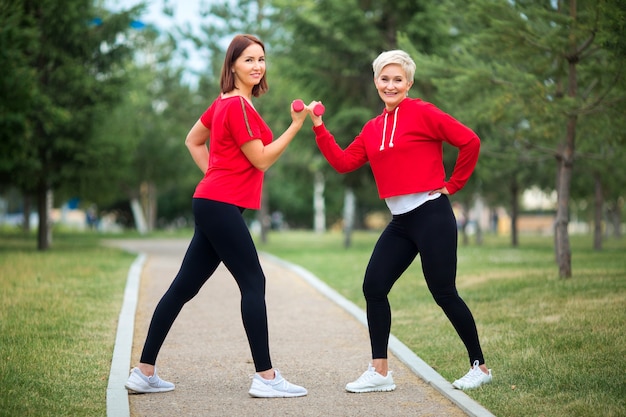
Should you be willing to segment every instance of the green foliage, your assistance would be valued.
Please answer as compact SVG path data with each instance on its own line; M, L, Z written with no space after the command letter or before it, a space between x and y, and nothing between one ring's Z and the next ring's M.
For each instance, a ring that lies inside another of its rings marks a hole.
M37 195L40 221L39 249L46 249L49 245L46 202L50 191L76 188L84 172L91 168L90 148L93 144L93 129L98 114L106 110L119 99L124 83L123 64L130 56L129 44L118 40L129 28L132 12L112 16L95 7L92 0L35 1L19 0L8 5L5 1L0 5L2 24L2 42L7 46L5 55L11 62L3 66L3 79L16 87L14 91L0 96L0 107L3 111L1 130L9 139L0 141L0 184L17 187L26 194ZM2 83L2 90L11 90L11 85Z
M448 1L447 23L455 38L447 52L430 54L417 50L408 36L400 35L400 45L414 56L418 67L416 78L423 81L415 86L423 92L431 95L431 100L476 130L482 141L481 156L473 180L466 189L480 194L491 204L509 205L519 191L534 185L547 190L555 189L556 165L567 154L565 145L566 123L571 115L576 115L576 163L571 185L577 196L587 198L593 194L593 187L587 179L599 174L606 189L613 189L611 176L624 177L619 148L623 147L624 79L622 72L625 57L616 53L620 48L618 28L624 27L615 16L623 16L624 7L617 2L589 1L573 3L578 10L571 15L568 2L495 2L486 0L472 2ZM575 64L576 72L570 67Z
M2 2L0 8L0 66L3 70L0 81L0 184L5 184L9 182L12 172L28 167L31 151L24 143L23 138L27 133L29 129L26 112L32 99L35 85L35 70L28 66L28 54L36 40L36 31L31 28L25 30L20 26L23 19L22 1Z
M190 210L190 195L201 174L190 157L184 143L187 132L205 108L205 103L199 103L189 86L182 84L182 69L158 64L130 65L127 70L131 78L128 88L129 92L118 106L103 119L99 125L95 136L99 144L94 149L94 165L103 170L93 170L82 178L81 196L85 199L92 201L104 208L139 195L142 184L156 184L158 195L164 194L166 203L160 215L166 222L185 214L184 209ZM156 57L158 62L169 62L174 51L175 45L152 40L150 45L144 45L143 51ZM185 198L184 204L171 207L172 199L179 200L183 194ZM180 194L172 196L172 190L181 189ZM106 167L116 167L112 172Z
M199 35L182 26L167 34L154 27L139 31L129 29L128 23L142 13L142 6L114 15L90 1L17 0L0 4L0 68L4 69L0 81L0 187L17 186L27 192L42 182L55 188L56 203L73 196L105 208L122 205L146 183L156 185L160 216L166 222L189 214L189 197L200 175L182 143L188 129L219 92L219 78L225 45L235 33L255 33L267 44L269 92L254 103L277 137L289 124L289 104L295 98L323 100L327 110L324 120L342 145L348 145L366 121L380 112L382 105L372 82L371 61L384 49L405 48L417 62L416 82L410 93L425 98L474 129L482 139L481 156L475 173L457 199L468 202L479 193L492 205L508 205L513 194L533 185L554 190L555 163L565 131L563 120L570 114L577 114L576 160L572 188L576 200L588 200L592 194L589 178L600 176L608 201L617 206L622 194L625 96L623 28L626 6L619 0L578 0L576 20L568 14L569 3L529 1L380 1L362 0L334 1L248 0L209 2L202 5L203 32ZM312 219L312 181L317 172L325 176L328 225L340 219L345 186L355 189L360 215L382 208L368 167L344 176L337 175L320 156L307 124L267 175L265 192L269 199L269 210L281 210L293 226L309 227ZM197 86L184 85L184 64L173 58L181 52L176 40L179 33L194 41L207 61ZM565 78L572 39L583 46L591 33L592 43L578 63L578 96L567 98ZM447 146L444 153L448 173L454 163L456 152ZM102 25L89 24L94 17L102 17Z
M115 40L123 24L128 24L129 16L111 17L111 28L106 20L101 26L92 26L87 23L97 14L89 0L77 1L38 1L36 5L30 2L24 2L25 26L37 31L38 37L29 64L37 72L35 97L28 112L33 124L33 135L29 138L40 168L31 173L38 183L44 183L55 188L64 182L77 178L84 150L88 148L95 115L117 99L120 93L119 87L123 80L118 72L120 61L128 56L128 48ZM102 49L103 44L110 45L110 50Z

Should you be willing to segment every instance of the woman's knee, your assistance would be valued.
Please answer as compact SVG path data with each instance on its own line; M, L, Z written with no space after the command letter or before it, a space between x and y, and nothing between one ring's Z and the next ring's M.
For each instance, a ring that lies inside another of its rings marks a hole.
M175 282L168 290L164 296L169 299L173 299L177 300L183 304L187 303L189 301L195 297L199 292L200 288L195 286L187 285L178 285L177 286Z
M461 300L455 287L451 289L436 291L431 291L433 298L439 307L443 307L454 304Z
M363 284L362 289L364 296L366 300L381 300L386 299L389 290L386 285L381 282L375 280L371 280L366 279Z

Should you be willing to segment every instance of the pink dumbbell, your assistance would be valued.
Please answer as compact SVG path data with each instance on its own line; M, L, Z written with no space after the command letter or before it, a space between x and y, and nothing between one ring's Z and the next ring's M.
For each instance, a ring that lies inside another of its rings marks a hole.
M301 99L297 99L292 102L292 106L295 112L300 112L304 109L305 105L303 101ZM319 103L314 106L313 113L318 117L324 114L325 110L325 108L323 104Z

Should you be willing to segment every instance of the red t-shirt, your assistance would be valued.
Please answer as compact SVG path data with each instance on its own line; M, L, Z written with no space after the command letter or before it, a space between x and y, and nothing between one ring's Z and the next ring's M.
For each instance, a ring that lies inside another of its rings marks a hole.
M382 114L367 122L360 133L344 151L336 142L332 134L322 125L313 128L318 146L332 167L340 173L350 172L369 162L376 182L380 198L385 198L435 190L445 186L452 195L463 187L473 172L479 155L480 139L472 130L430 103L417 99L405 98L393 112L383 110ZM459 152L456 163L450 178L446 182L446 174L444 169L442 144L444 141L458 148Z
M250 140L259 139L266 145L272 143L273 135L270 129L254 108L243 97L235 96L224 98L219 96L210 106L199 119L210 131L208 169L204 177L197 186L193 197L215 200L251 209L259 209L260 205L264 173L253 166L241 150L241 146Z

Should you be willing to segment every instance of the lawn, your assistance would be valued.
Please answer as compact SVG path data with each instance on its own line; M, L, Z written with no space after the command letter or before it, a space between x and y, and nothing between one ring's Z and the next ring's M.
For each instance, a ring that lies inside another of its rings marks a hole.
M613 417L626 416L626 240L608 240L602 252L592 251L590 237L572 236L573 268L574 276L570 279L559 279L550 238L523 236L519 248L512 248L505 238L487 236L482 246L469 245L459 247L459 268L457 280L459 291L475 315L488 366L493 369L494 383L468 393L497 416L565 416ZM397 283L390 294L393 316L392 333L448 380L452 381L466 372L469 363L464 348L450 324L432 299L424 283L418 258ZM361 307L365 306L361 290L362 275L378 234L361 232L354 234L352 248L344 248L341 234L318 234L302 232L271 233L266 244L258 243L259 249L304 267Z
M100 247L98 236L90 234L69 235L55 232L52 250L45 252L35 251L36 241L35 236L0 231L0 416L14 417L106 416L106 391L118 319L127 275L134 256L116 250Z

